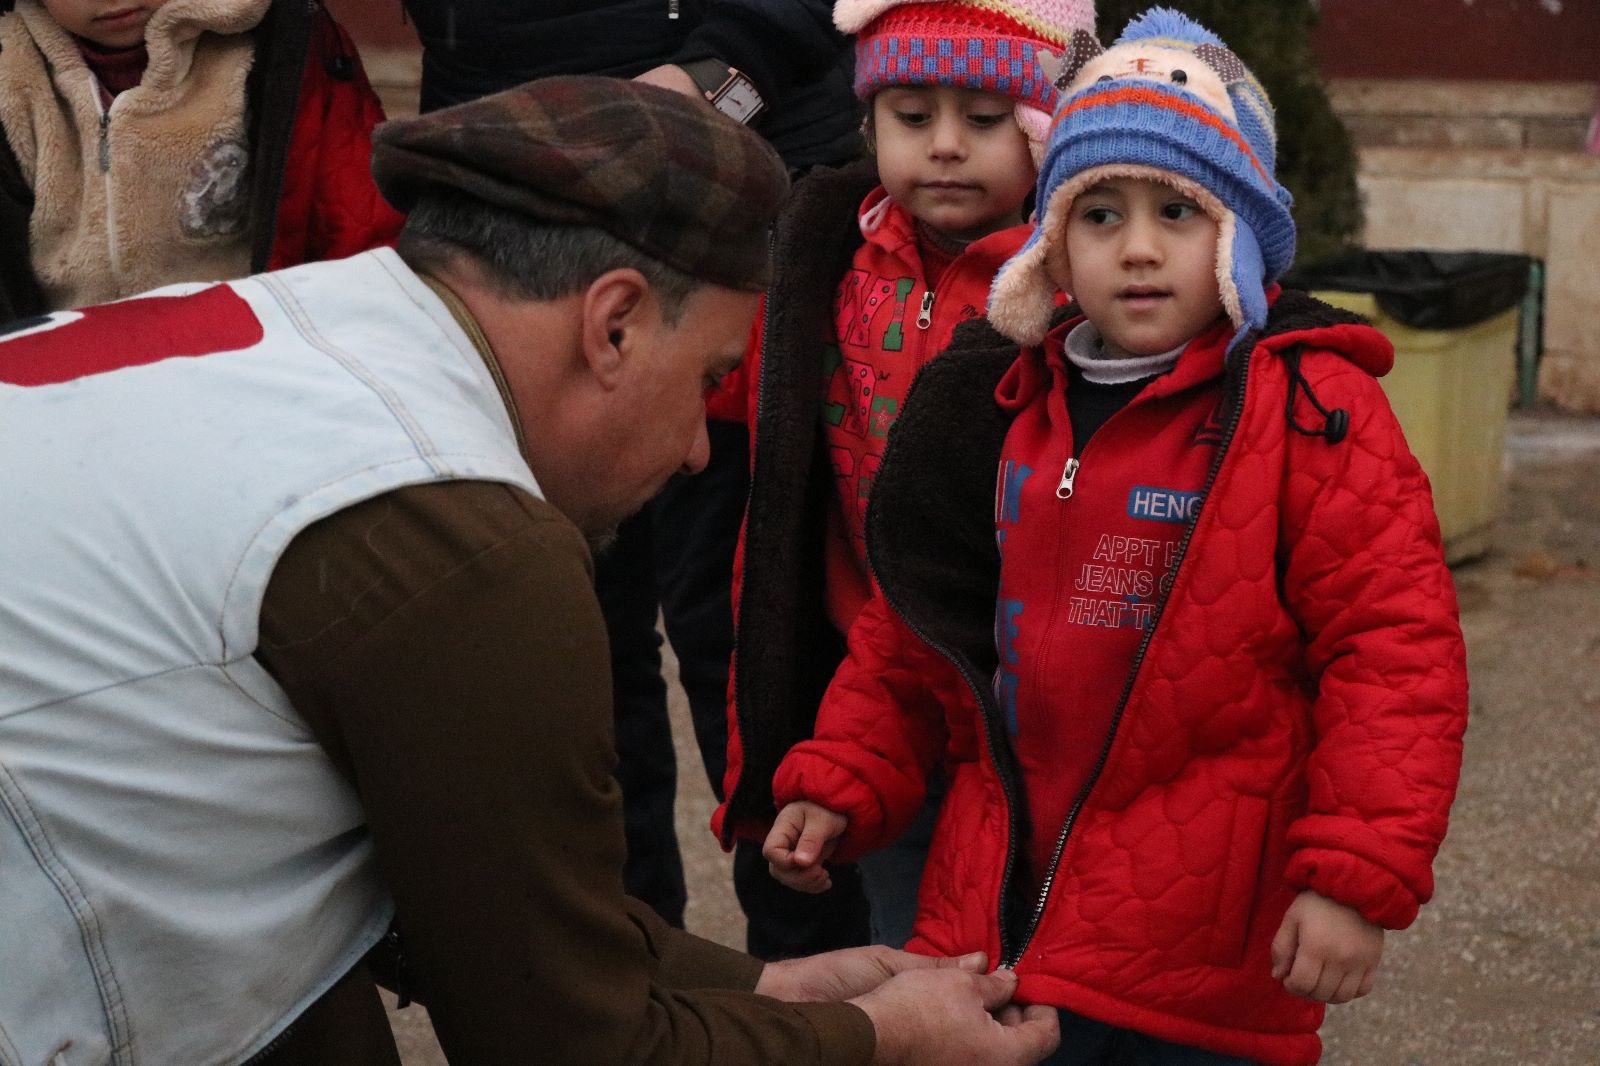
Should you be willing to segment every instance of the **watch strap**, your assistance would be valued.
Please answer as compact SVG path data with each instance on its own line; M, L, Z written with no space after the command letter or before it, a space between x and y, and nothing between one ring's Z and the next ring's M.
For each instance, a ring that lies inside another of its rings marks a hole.
M736 71L730 64L716 57L707 57L678 64L689 76L696 86L708 99L720 89Z

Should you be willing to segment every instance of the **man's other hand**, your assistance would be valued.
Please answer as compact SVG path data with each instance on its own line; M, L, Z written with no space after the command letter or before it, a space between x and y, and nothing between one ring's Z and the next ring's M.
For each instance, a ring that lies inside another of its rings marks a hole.
M1020 1007L1009 1003L1016 987L1016 976L1010 970L978 975L956 967L918 969L896 975L871 992L852 1000L873 1019L877 1043L872 1066L1031 1066L1050 1054L1060 1042L1057 1010L1044 1006Z
M757 993L788 1001L837 1001L851 999L872 991L897 974L918 970L953 969L981 975L987 968L987 957L981 952L950 958L924 956L881 946L844 949L767 964L755 988Z

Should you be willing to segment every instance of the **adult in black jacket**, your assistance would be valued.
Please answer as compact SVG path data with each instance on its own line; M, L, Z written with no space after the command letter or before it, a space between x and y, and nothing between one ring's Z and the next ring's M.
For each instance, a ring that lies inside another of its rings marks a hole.
M796 175L818 164L840 164L860 154L859 111L851 89L852 52L832 24L832 0L496 0L495 4L442 0L403 0L423 44L422 111L450 106L542 76L580 73L635 77L686 90L733 67L751 80L765 105L753 122ZM676 925L682 924L687 892L674 827L676 772L656 624L659 609L675 652L711 787L720 801L727 740L726 690L733 635L730 591L732 559L748 487L748 443L744 425L710 421L712 456L706 471L693 478L674 478L643 514L623 524L613 547L597 561L596 580L611 643L619 779L624 792L628 853L625 887ZM835 871L834 890L820 897L797 893L772 880L757 847L745 841L736 847L733 883L748 920L748 950L761 959L783 958L865 943L868 937L866 904L852 867Z
M684 65L715 57L750 77L767 107L754 124L793 170L840 161L856 153L858 113L850 86L850 52L833 26L830 0L501 0L473 3L460 0L403 0L423 44L422 111L460 103L534 78L558 74L599 74L631 78L666 64Z

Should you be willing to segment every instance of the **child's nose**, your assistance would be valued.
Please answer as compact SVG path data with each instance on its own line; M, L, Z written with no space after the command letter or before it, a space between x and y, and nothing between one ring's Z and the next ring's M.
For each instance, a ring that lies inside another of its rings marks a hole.
M1124 261L1129 264L1147 264L1159 262L1162 256L1162 247L1159 230L1153 221L1134 215L1128 219L1124 226L1122 251Z
M944 159L955 159L964 158L967 153L967 146L964 126L960 116L941 115L934 120L930 152L934 157Z

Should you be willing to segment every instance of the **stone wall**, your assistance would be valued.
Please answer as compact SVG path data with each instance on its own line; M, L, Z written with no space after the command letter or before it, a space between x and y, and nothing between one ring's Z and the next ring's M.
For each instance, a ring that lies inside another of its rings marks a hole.
M1516 83L1335 81L1330 87L1334 104L1354 136L1361 156L1360 180L1367 216L1365 243L1372 248L1417 248L1521 252L1545 261L1545 314L1539 396L1566 409L1600 413L1600 197L1600 157L1580 150L1595 108L1596 85L1583 83Z
M383 105L388 117L401 117L413 115L417 112L421 72L420 50L415 47L382 47L362 46L362 60L369 78Z

